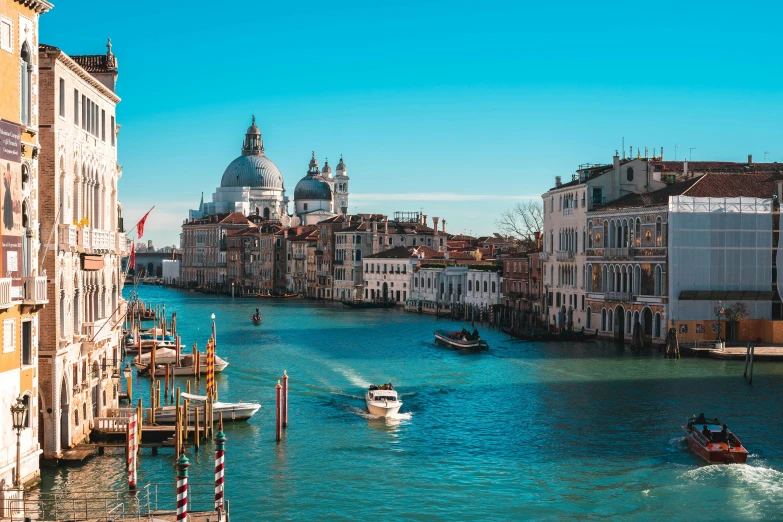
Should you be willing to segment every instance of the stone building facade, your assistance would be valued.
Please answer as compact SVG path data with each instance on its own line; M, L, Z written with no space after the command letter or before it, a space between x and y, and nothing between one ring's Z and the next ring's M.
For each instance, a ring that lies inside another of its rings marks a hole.
M39 147L40 114L38 32L39 16L52 8L51 4L42 0L7 0L0 4L0 171L3 181L0 190L2 205L0 260L0 316L2 347L0 351L0 488L13 486L17 470L16 453L17 434L13 428L10 408L20 399L27 409L25 423L19 434L20 448L19 474L22 485L33 480L39 475L40 433L41 416L48 406L39 391L41 377L38 368L40 326L39 311L47 302L47 276L39 267L39 254L41 243L39 224Z
M121 258L128 253L128 242L120 222L118 187L121 171L118 164L116 110L120 99L114 91L117 74L117 61L108 43L105 55L69 56L56 47L41 45L41 182L48 188L40 193L42 232L52 240L43 250L42 266L50 276L51 303L41 315L41 396L46 409L43 415L42 438L45 458L58 458L64 451L88 437L95 418L103 416L106 410L117 406L118 394L117 386L121 361L121 325L125 304L121 294L124 281Z

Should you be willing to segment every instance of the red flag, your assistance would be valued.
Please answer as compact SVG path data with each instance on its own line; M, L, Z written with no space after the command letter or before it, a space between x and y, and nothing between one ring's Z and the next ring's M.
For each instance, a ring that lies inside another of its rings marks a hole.
M151 210L150 210L143 216L136 226L138 235L138 239L141 239L143 235L145 222Z
M135 260L136 256L135 249L135 242L132 242L131 247L131 249L129 259L129 269L135 267Z

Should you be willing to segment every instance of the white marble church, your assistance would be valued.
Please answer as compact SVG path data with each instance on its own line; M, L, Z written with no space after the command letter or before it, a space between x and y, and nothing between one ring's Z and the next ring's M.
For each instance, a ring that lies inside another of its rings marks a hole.
M198 209L189 210L189 219L196 219L213 214L233 212L240 212L246 215L257 214L271 220L279 221L285 226L309 225L347 212L349 191L347 168L341 157L334 176L327 160L321 170L313 152L307 173L296 185L294 193L294 214L288 214L288 205L283 178L277 166L266 155L261 133L253 116L251 126L247 129L241 155L231 162L223 173L220 185L213 194L211 202L204 202L203 197Z

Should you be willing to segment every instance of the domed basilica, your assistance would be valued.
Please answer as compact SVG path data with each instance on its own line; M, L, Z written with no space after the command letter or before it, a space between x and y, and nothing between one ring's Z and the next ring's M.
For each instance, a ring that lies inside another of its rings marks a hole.
M213 194L211 202L201 201L199 208L190 211L190 219L198 219L207 215L241 211L244 215L257 214L271 220L279 221L285 226L307 225L347 213L348 201L348 180L347 169L341 157L334 176L327 160L321 171L313 152L307 173L297 184L294 193L294 215L289 215L287 206L289 201L285 194L284 180L280 171L273 161L266 156L262 136L253 116L251 126L247 129L240 156L233 160L224 171L220 185Z

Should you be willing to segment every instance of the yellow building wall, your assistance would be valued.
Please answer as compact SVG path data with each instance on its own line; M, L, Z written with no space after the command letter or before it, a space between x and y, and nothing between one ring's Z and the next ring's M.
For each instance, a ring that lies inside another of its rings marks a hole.
M779 320L755 319L744 319L737 322L737 342L752 342L758 344L783 344L783 321ZM714 319L706 321L676 321L679 343L711 342L716 340L717 335L712 329L712 325L720 323ZM724 338L726 330L725 321L721 321L722 327L721 333ZM687 332L683 332L682 325L687 326Z
M5 51L0 51L0 118L16 123L20 123L20 98L19 94L20 82L20 70L19 59L21 50L19 46L19 16L35 21L35 14L31 9L23 7L19 2L12 0L0 0L0 14L10 19L13 23L14 31L13 37L14 51L13 55Z

